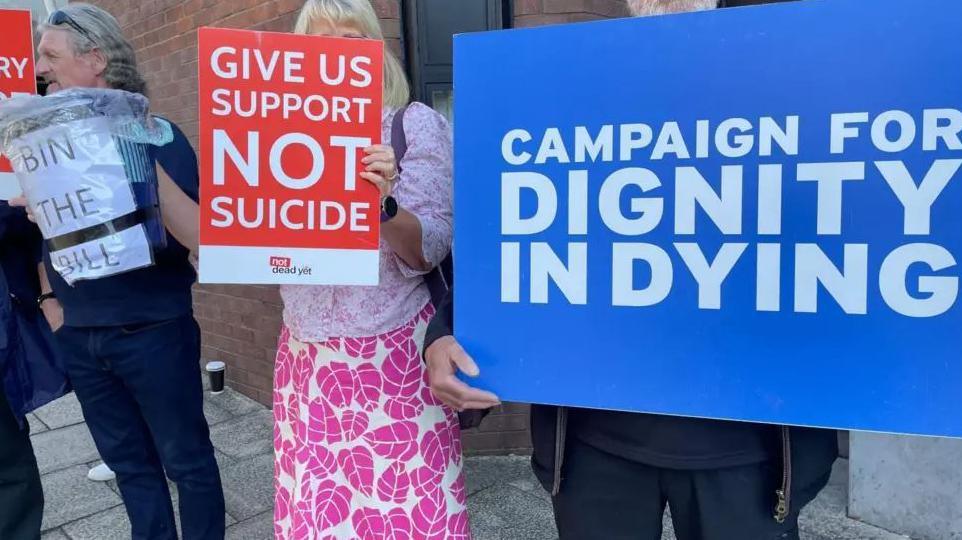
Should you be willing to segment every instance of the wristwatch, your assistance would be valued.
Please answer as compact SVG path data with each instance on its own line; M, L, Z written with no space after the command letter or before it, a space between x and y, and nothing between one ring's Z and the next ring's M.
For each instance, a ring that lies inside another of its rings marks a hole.
M393 196L388 195L381 200L381 214L380 221L383 223L392 219L397 215L399 208L397 201Z
M57 297L54 292L47 292L49 293L44 293L38 296L37 300L37 306L42 307L42 303L50 299L56 299Z

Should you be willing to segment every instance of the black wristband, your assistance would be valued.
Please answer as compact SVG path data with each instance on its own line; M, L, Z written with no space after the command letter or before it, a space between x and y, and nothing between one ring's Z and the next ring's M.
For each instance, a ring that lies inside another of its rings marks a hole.
M40 295L37 299L37 306L42 307L43 302L48 300L58 298L54 292L47 292L49 293L44 293Z

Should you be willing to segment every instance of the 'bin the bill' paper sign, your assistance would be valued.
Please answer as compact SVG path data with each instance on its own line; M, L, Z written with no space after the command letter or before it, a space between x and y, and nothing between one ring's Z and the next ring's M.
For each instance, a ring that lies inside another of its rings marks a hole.
M377 285L380 205L377 189L359 176L364 147L381 143L382 79L383 45L380 41L205 28L199 30L199 87L201 167L200 281L208 283Z
M19 95L36 93L36 79L34 65L33 34L30 11L26 10L0 10L0 32L5 38L0 44L0 100ZM21 194L21 189L10 163L6 157L0 156L0 200L8 200Z
M508 400L712 418L962 437L962 308L958 297L962 250L962 2L955 0L832 0L456 36L456 334L481 367L479 384Z
M140 224L121 226L115 224L118 218L136 215L138 207L118 141L111 133L110 119L103 117L94 117L63 124L57 124L23 135L19 140L20 152L12 155L16 169L21 175L24 192L32 204L37 223L47 243L51 265L67 283L73 285L76 281L97 279L153 265L154 259L145 227Z

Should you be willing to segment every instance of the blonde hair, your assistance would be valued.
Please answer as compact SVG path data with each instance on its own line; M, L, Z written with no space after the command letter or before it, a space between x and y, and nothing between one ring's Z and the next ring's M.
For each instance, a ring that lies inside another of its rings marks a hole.
M297 18L294 29L295 34L309 34L312 25L318 21L326 21L333 25L349 25L358 29L365 38L385 40L376 14L369 0L307 0ZM390 48L385 47L383 73L383 106L396 109L402 107L410 102L410 89L407 77L401 63Z
M628 4L632 15L639 16L658 15L665 14L707 10L714 9L717 4L717 0L628 0Z

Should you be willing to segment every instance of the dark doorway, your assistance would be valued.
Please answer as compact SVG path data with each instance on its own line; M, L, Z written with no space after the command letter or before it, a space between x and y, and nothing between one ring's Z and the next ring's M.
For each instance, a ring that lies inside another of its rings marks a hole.
M509 27L512 9L510 0L402 0L402 10L407 65L411 79L414 99L435 108L452 121L453 101L452 85L453 77L453 36L459 33L495 30Z

